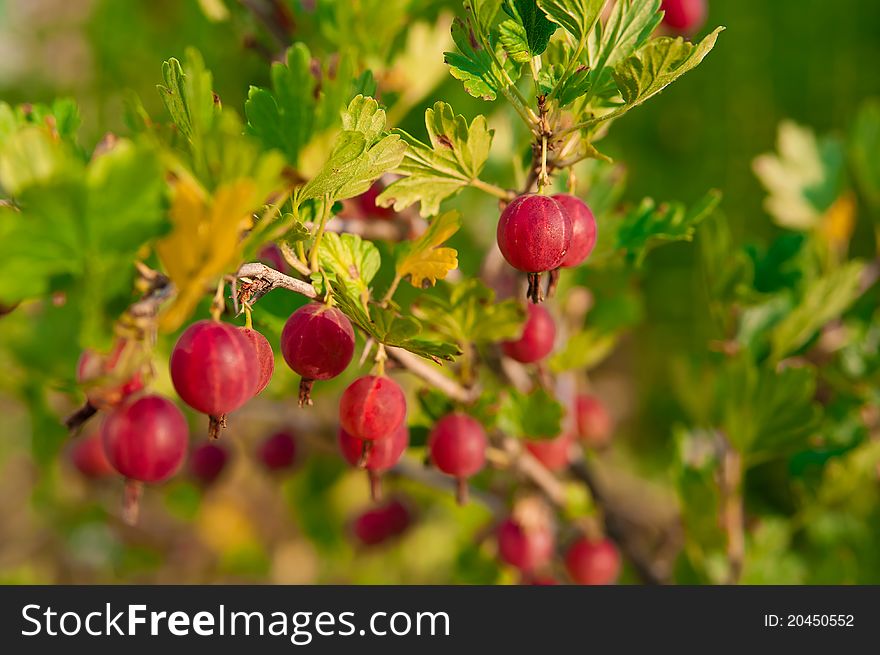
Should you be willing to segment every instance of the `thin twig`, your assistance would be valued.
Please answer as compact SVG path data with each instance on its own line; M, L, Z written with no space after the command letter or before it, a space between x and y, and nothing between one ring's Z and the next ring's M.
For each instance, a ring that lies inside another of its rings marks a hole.
M312 299L319 297L316 290L310 283L291 277L259 262L250 262L242 265L235 276L242 282L240 294L242 302L247 302L251 305L271 290L278 288L283 288Z
M472 402L478 397L480 392L478 388L468 389L452 379L443 374L441 369L436 367L417 355L403 349L394 347L387 347L387 354L412 373L435 387L444 393L450 398L459 402L468 403Z

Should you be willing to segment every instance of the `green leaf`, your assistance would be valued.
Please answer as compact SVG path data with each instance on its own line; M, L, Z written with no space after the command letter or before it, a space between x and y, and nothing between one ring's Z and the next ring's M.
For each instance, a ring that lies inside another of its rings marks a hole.
M537 5L547 16L549 20L561 26L567 31L579 42L586 39L593 29L599 19L606 0L538 0Z
M746 456L748 463L786 454L806 445L806 441L816 429L821 412L813 401L816 385L816 371L811 367L790 367L777 371L769 367L758 368L748 356L729 361L724 370L720 387L722 425L726 436L738 451Z
M641 104L664 89L682 75L698 66L715 45L718 35L724 29L719 27L707 36L697 45L691 44L680 37L676 38L664 37L652 40L614 68L613 75L625 104L623 108L619 108L612 113L617 116L632 108Z
M453 40L459 52L444 52L445 63L449 66L451 75L462 82L467 92L474 97L489 101L495 100L498 93L507 87L504 72L494 62L491 54L485 50L475 33L471 22L456 18L453 22L451 30ZM510 77L515 78L518 74L511 63L509 68L505 65L505 69Z
M370 283L381 265L381 258L378 249L372 243L352 234L339 234L327 232L323 236L319 250L319 261L321 269L326 276L335 283L334 288L344 288L348 296L358 300L365 311L370 297Z
M551 37L557 28L539 8L536 0L506 0L503 6L506 13L516 19L523 26L529 52L532 56L539 56L546 50Z
M476 279L470 278L454 285L445 284L437 287L441 295L423 297L412 309L413 313L438 334L461 345L494 343L506 339L513 339L520 336L526 315L519 303L512 299L496 302L494 292Z
M8 194L15 196L30 187L45 184L61 175L65 169L79 164L70 157L69 151L56 145L46 130L36 126L26 126L9 135L0 142L0 185Z
M311 54L305 45L298 43L288 49L284 63L274 62L271 69L272 91L251 86L244 108L250 132L259 137L266 147L280 149L293 165L297 164L300 152L312 136L317 102L315 97L316 81L311 71Z
M455 249L441 246L461 227L460 213L456 211L449 211L433 219L428 228L417 240L403 244L397 253L396 272L400 278L410 277L411 285L421 289L426 283L432 286L440 279L444 279L450 270L455 269L458 265L457 253Z
M199 52L193 48L187 48L183 67L175 57L163 62L162 72L164 84L157 87L173 122L190 143L197 143L202 135L210 128L216 109L212 85L212 73L205 68L204 62Z
M590 68L594 70L594 75L599 77L635 52L640 46L646 42L662 20L660 12L661 0L618 0L614 5L610 14L602 29L592 32L588 45L588 59Z
M765 207L778 225L791 229L806 231L819 225L824 214L839 197L842 185L845 160L842 143L832 138L819 140L813 131L789 121L783 121L779 127L777 145L778 154L770 153L759 156L753 161L753 170L769 194L765 202Z
M696 226L714 211L721 199L720 193L712 190L699 203L689 210L679 203L657 206L652 199L646 199L637 207L627 214L617 228L616 239L616 249L625 251L630 261L640 265L650 248L662 241L688 241L692 240Z
M812 282L805 291L802 300L793 311L776 326L771 337L772 349L772 357L777 361L805 345L816 332L827 323L837 318L851 306L861 295L860 282L865 263L858 261L851 261L827 275Z
M850 157L855 177L864 196L874 208L880 208L880 101L874 100L864 104L860 110L852 129L849 144Z
M526 35L525 28L519 23L513 20L508 20L503 22L499 26L499 40L512 60L519 63L528 63L532 57Z
M466 0L464 3L465 10L470 12L473 17L477 26L483 34L488 34L502 3L502 0Z
M512 388L502 400L498 410L497 423L499 429L509 436L522 439L553 439L560 435L565 411L561 404L543 388L529 393L522 393Z
M384 308L375 303L365 306L358 296L352 295L352 287L343 285L331 278L330 282L335 303L348 317L354 324L377 341L388 346L399 347L426 358L439 362L443 360L451 360L461 352L456 345L439 341L428 334L419 320L412 316L403 316L394 308Z
M403 131L396 131L408 146L403 162L398 171L405 176L388 186L377 198L377 204L386 207L393 206L398 212L419 201L421 214L428 216L438 213L441 202L467 185L481 173L489 154L493 133L488 127L484 115L477 116L469 125L463 115L455 115L451 106L443 102L436 102L433 107L426 110L425 119L430 144L425 144Z
M344 129L337 138L329 159L315 177L303 187L298 197L300 200L328 196L333 200L340 200L356 196L367 191L374 181L383 174L398 167L406 151L406 145L398 134L387 134L383 132L386 120L385 113L374 99L358 95L350 103L342 118Z
M167 226L163 212L164 179L158 155L151 147L120 139L114 148L92 160L87 167L65 160L63 143L46 144L52 160L62 162L56 175L48 179L31 178L26 186L18 188L16 199L19 210L8 207L0 208L0 302L9 304L23 299L42 296L54 290L65 290L71 302L81 302L81 317L92 340L100 327L107 329L121 302L129 298L134 270L131 263L139 249L151 239L162 234ZM20 134L30 134L34 127L25 127Z
M591 73L591 70L585 66L581 66L573 71L566 77L562 81L557 92L557 99L561 107L565 107L590 91L594 83L594 77Z
M593 368L610 355L619 340L616 334L590 329L585 329L570 336L566 343L564 348L553 355L549 362L551 370L558 373L573 370L588 370Z

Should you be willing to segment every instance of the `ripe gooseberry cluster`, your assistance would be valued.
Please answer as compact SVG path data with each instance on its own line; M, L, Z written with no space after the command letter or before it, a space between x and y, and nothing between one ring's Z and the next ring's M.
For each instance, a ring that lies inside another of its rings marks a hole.
M578 198L565 194L558 194L551 197L538 194L525 194L516 198L503 210L498 223L496 234L498 246L503 256L511 266L528 274L529 285L528 296L535 303L542 301L544 296L540 283L540 275L545 272L552 272L562 267L574 267L584 262L594 248L597 235L596 221L589 207Z

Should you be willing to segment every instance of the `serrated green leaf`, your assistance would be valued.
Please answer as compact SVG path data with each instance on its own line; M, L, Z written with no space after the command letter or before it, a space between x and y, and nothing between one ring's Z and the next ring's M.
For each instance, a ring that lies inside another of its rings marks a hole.
M329 279L334 300L341 311L358 327L377 341L389 346L402 348L420 356L439 362L443 360L451 360L462 351L455 345L432 338L424 329L423 325L415 316L403 316L394 308L384 308L375 303L365 306L357 295L352 295L352 286L347 287L335 279Z
M522 25L527 42L529 53L533 56L540 56L546 49L551 37L557 28L557 25L548 20L547 16L538 6L536 0L505 0L503 7L505 11Z
M163 63L162 72L164 84L157 87L169 113L174 123L189 142L196 144L200 138L211 126L216 109L212 87L212 73L205 68L204 61L196 49L187 49L183 67L177 59L171 58Z
M464 4L465 9L470 12L474 19L477 26L484 34L488 34L497 14L501 7L502 0L466 0Z
M512 20L503 21L499 26L499 40L502 45L512 60L519 63L528 63L532 57L527 39L525 29L519 22Z
M337 138L331 155L317 175L303 187L298 196L300 200L328 196L333 200L340 200L356 196L367 191L374 181L386 172L398 168L404 156L406 145L397 134L384 135L386 115L375 100L358 95L350 103L342 119L345 129Z
M850 307L861 294L860 283L865 263L858 261L851 261L827 275L812 282L807 288L800 303L776 326L771 337L773 359L777 361L802 347L825 324L838 317Z
M370 283L381 265L381 257L375 245L356 235L348 234L325 233L319 247L319 261L321 269L328 278L346 290L347 295L358 300L365 312L370 296Z
M310 139L313 131L316 104L315 91L317 83L311 71L311 53L304 44L296 43L288 49L284 62L274 62L271 69L272 91L251 86L245 106L249 130L260 138L267 147L282 149L289 162L296 165L301 150Z
M629 260L639 265L651 247L662 241L690 241L698 224L714 211L721 199L720 193L712 190L700 202L689 210L680 203L658 206L650 199L645 199L639 206L628 213L617 227L616 240L616 249L625 251Z
M615 334L591 329L586 329L569 336L564 348L553 355L549 362L551 370L558 373L573 370L589 370L603 361L613 350L617 343L619 337Z
M649 41L632 55L614 67L613 74L625 106L614 111L613 115L619 115L644 102L661 91L681 76L699 65L714 46L720 33L724 29L719 27L707 36L697 46L679 38L663 37Z
M506 339L514 339L520 335L526 315L519 303L511 299L495 303L495 293L476 279L468 279L454 285L437 285L441 295L425 296L412 309L413 313L434 331L443 337L461 345L493 343Z
M816 371L810 367L795 368L791 367L778 371L768 367L757 367L748 356L729 361L723 373L719 390L721 403L721 420L725 435L738 451L745 455L747 463L785 454L804 445L817 427L820 412L814 401L816 382Z
M598 74L615 67L617 63L629 57L648 40L662 19L660 12L661 0L618 0L614 5L608 18L600 30L592 31L588 46L589 65Z
M496 100L497 94L507 86L503 73L493 61L491 54L486 51L474 32L471 22L456 18L453 22L451 30L453 40L459 52L444 52L444 60L449 66L451 75L462 82L467 92L474 97L490 101ZM513 74L513 67L507 71Z
M573 36L576 41L585 40L598 21L606 0L537 0L538 7L547 15L549 20L561 26Z
M386 207L393 206L397 212L417 202L421 203L421 214L428 216L438 213L441 201L452 195L478 177L489 155L493 133L488 127L484 116L477 116L469 126L464 116L454 114L452 107L444 102L436 102L433 107L426 110L425 119L430 145L422 142L401 130L396 131L408 146L404 159L398 171L405 176L388 186L377 198L377 204Z
M456 249L441 246L462 226L459 211L450 211L434 218L427 229L417 240L403 244L397 254L396 273L401 278L410 277L411 284L420 289L426 283L432 286L440 279L444 279L449 271L459 266Z
M521 439L539 440L556 438L562 432L562 420L566 412L561 404L544 389L538 389L530 393L523 393L512 388L502 400L498 410L497 421L498 428L509 436Z

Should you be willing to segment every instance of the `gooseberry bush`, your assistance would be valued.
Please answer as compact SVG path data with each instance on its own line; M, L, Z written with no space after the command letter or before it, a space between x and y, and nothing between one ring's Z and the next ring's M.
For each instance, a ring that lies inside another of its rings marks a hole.
M126 130L87 147L78 139L79 109L67 99L48 105L0 106L0 298L5 354L22 383L13 388L34 416L34 457L51 462L69 439L68 459L87 478L125 490L120 505L107 499L105 509L134 523L140 502L151 509L138 528L149 533L160 519L153 499L164 492L169 510L253 553L257 531L246 516L196 508L242 480L242 467L255 466L267 483L281 485L304 532L324 550L339 552L338 533L361 547L386 547L431 524L439 512L459 516L455 581L551 583L807 581L810 549L819 549L855 479L825 462L851 461L863 480L875 475L877 418L865 409L876 400L877 322L870 300L878 267L846 256L860 198L878 210L877 107L865 109L852 142L819 142L801 127L783 125L779 154L756 159L755 169L770 192L767 207L786 233L766 250L735 248L715 190L687 205L672 200L623 203L625 169L601 151L609 130L627 130L624 117L704 61L723 28L698 38L708 3L645 0L465 0L452 15L411 2L412 28L380 2L301 4L290 16L319 30L274 56L265 84L251 86L243 108L231 108L214 91L214 76L195 49L163 62L158 90L166 111L155 116L133 95L125 107ZM669 380L683 408L666 446L665 494L674 498L656 511L642 497L655 482L633 482L636 493L620 493L621 462L609 453L627 406L591 383L593 371L612 358L641 320L637 310L646 257L664 243L692 240L700 227L696 256L709 291L703 302L717 323L700 359L669 355ZM789 505L774 512L749 506L752 479L776 473L800 456L814 469L814 486L792 481ZM486 111L469 117L429 95L440 80L420 80L416 54L439 63ZM332 500L348 469L361 469L375 505L339 521ZM71 345L75 365L46 360L39 343L52 338ZM804 550L777 575L763 565L797 540ZM790 160L793 145L813 158L809 172ZM399 124L422 107L424 130ZM395 81L400 66L415 68L404 86ZM359 23L388 38L363 39ZM867 520L876 508L848 509Z

